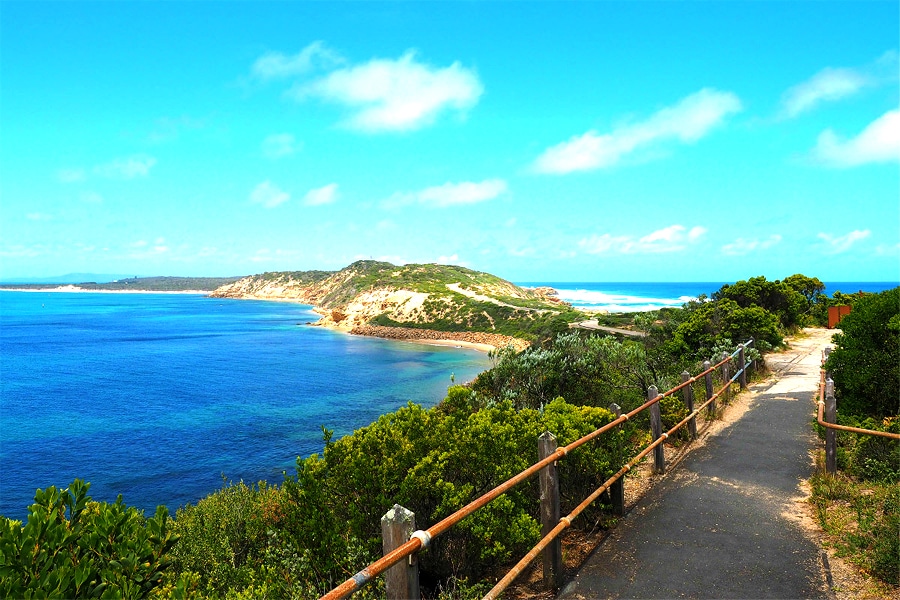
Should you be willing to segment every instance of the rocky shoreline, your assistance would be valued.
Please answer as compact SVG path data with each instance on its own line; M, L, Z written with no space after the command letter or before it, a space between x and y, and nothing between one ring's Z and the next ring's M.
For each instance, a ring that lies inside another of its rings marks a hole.
M529 342L522 339L504 335L480 332L451 332L412 328L376 326L365 325L354 327L350 332L351 334L369 336L395 340L424 341L456 341L469 344L486 345L501 348L511 345L518 352L523 350L530 346Z

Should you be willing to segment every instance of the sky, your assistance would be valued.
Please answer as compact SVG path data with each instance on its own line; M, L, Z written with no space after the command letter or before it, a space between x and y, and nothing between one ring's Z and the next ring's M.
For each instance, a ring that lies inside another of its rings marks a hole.
M898 76L900 5L896 1L708 2L55 2L0 2L0 279L37 278L76 272L138 275L231 276L282 270L337 270L358 259L456 264L517 281L731 281L762 275L775 280L798 272L827 281L900 281L900 86Z

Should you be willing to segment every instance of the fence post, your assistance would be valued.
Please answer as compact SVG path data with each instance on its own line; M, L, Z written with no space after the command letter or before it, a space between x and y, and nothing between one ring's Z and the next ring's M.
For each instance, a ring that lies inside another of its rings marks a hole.
M836 473L836 431L830 428L826 428L825 436L826 456L826 472L830 474ZM834 394L834 383L830 378L826 380L826 391L824 417L824 421L828 423L836 423L836 402Z
M625 511L624 484L624 475L611 485L609 489L610 498L613 512L617 516L624 516ZM621 426L617 433L618 437L617 448L617 453L615 466L621 468L622 459L621 444ZM612 403L609 407L610 411L615 414L617 418L622 414L621 408L616 403Z
M540 496L541 504L542 536L546 536L558 523L560 518L559 482L557 464L553 463L541 469L539 474ZM562 564L561 541L558 536L544 550L542 554L543 562L543 576L545 588L549 590L558 590L562 579ZM538 455L540 461L557 451L557 439L551 432L545 432L538 437Z
M683 388L683 394L684 402L689 413L694 412L694 407L693 390L692 385L688 385ZM693 417L688 423L688 429L692 440L697 438L697 434L696 417ZM691 377L689 372L683 370L682 377L682 382L685 383L689 381Z
M740 371L740 375L739 380L741 389L745 391L748 387L747 378L747 371L745 351L745 345L741 344L739 348L739 356L738 354L740 365L739 367Z
M721 368L723 380L723 384L725 387L725 393L724 402L727 404L730 400L730 361L723 363ZM719 361L724 360L729 358L728 353L723 351Z
M705 389L706 393L706 401L710 400L714 396L713 387L712 376L711 372L707 372L704 376ZM714 416L716 411L715 400L708 405L708 414ZM710 361L704 361L702 370L707 371L710 369L711 365Z
M662 429L661 414L659 402L656 402L650 406L650 417L653 442L662 436ZM665 473L665 458L663 444L654 447L654 471L657 473ZM659 394L656 386L651 386L648 390L648 401L656 398Z
M401 600L406 599L419 600L420 596L417 558L414 553L408 560L399 562L385 572L385 596L390 600ZM383 555L387 554L408 541L415 530L415 514L402 506L396 504L381 519L383 543Z

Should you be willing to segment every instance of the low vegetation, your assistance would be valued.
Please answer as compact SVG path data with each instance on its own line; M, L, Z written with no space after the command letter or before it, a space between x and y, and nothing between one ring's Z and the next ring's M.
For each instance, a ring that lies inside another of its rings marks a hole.
M314 597L338 585L381 554L380 519L396 502L416 513L417 527L424 530L537 460L536 436L547 430L563 445L613 420L612 401L627 411L643 402L650 384L663 389L681 381L681 371L698 372L703 360L713 360L751 336L763 351L781 344L784 335L819 318L819 307L831 300L821 294L821 282L798 275L779 283L757 278L724 287L711 297L616 323L647 331L648 337L625 340L568 329L566 318L544 317L531 348L519 354L507 348L490 354L494 365L468 386L452 386L441 404L429 410L412 403L339 440L323 427L324 451L298 460L296 468L279 485L233 483L168 517L163 509L150 519L121 504L101 505L88 502L85 484L76 481L68 490L39 490L25 525L5 519L0 534L0 594L24 597L46 595L81 597L108 591L110 596L177 598L251 598ZM516 487L432 542L430 549L420 555L421 581L428 598L463 598L482 591L500 568L521 556L540 537L536 481ZM839 479L814 479L815 501L826 530L838 532L850 516L856 519L852 535L836 532L865 567L888 582L896 574L898 497L896 447L844 438L841 457L848 474ZM646 424L636 419L560 461L564 514L606 479L649 439ZM356 284L375 287L393 276L443 293L449 280L457 282L465 271L455 267L387 272L393 265L366 262L359 266L368 274ZM679 397L662 402L663 423L670 428L687 413ZM379 577L358 595L365 598L383 597L383 584ZM867 423L900 429L900 419L869 416ZM857 319L868 319L867 295L854 310ZM604 509L601 502L583 522L595 524ZM500 285L471 272L478 285ZM848 320L843 339L848 348L853 322Z
M812 479L813 502L817 517L837 554L847 558L882 581L896 586L900 585L900 441L839 430L837 434L837 460L839 472L833 476L819 470ZM860 428L900 433L900 287L888 291L856 298L852 312L839 323L841 331L834 339L837 345L825 365L835 382L839 424ZM818 427L819 433L824 436L824 428Z

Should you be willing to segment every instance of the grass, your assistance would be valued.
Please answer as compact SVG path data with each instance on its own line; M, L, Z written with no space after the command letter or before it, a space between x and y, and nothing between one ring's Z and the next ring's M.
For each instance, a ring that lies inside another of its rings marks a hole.
M861 481L842 473L831 475L820 469L810 480L812 492L811 501L815 509L816 518L827 536L827 544L832 547L837 555L845 558L865 572L894 588L894 593L900 592L900 485L894 483Z

